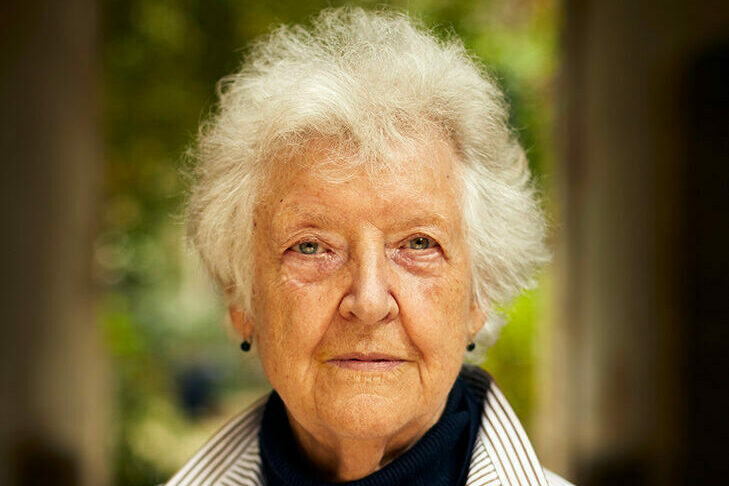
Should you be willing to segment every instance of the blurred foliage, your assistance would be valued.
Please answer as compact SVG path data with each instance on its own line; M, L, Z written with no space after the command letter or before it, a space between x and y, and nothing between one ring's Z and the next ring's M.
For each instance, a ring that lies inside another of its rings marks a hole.
M301 23L324 7L344 4L337 1L298 1L258 2L227 0L103 0L104 115L106 158L105 203L101 231L95 246L96 278L106 290L102 310L106 339L115 370L115 481L118 486L153 484L164 481L226 417L265 391L265 381L254 359L243 360L226 331L223 306L185 245L183 223L180 216L185 183L179 175L185 152L202 120L215 102L215 82L240 64L242 47L277 23ZM555 0L470 1L414 0L388 2L424 20L444 35L454 32L484 61L503 86L513 106L512 121L528 151L533 171L542 178L550 166L553 79L555 70L557 21ZM524 294L506 313L510 322L496 346L489 353L487 364L527 424L534 404L535 329L540 309L539 290ZM383 2L345 2L351 5L376 6Z

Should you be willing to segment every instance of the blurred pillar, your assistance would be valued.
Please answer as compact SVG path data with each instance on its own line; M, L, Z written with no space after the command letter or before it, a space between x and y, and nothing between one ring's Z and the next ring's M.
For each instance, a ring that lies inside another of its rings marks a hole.
M106 484L106 416L108 405L104 391L104 364L93 306L94 297L90 278L90 253L98 183L100 139L98 93L99 71L96 8L94 0L9 0L0 5L0 138L2 165L0 180L0 206L4 212L1 260L3 264L2 301L3 321L0 333L0 484L13 486L38 484L99 486Z
M618 2L611 0L565 1L564 60L560 89L558 135L561 148L558 200L563 226L555 264L557 305L548 361L540 423L541 453L545 463L585 486L619 485L718 484L710 481L693 482L686 477L687 437L695 431L687 421L689 393L713 392L709 387L690 389L687 331L697 324L688 317L683 278L691 264L686 258L686 221L694 217L681 210L687 203L684 187L687 164L716 164L719 158L694 160L686 150L700 131L686 131L686 112L682 107L684 79L696 57L729 36L729 8L721 1L689 2L654 0Z

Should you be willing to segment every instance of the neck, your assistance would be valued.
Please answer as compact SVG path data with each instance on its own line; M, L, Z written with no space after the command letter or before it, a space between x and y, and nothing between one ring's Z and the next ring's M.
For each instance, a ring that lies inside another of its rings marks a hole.
M288 414L295 438L310 463L314 465L326 480L333 482L353 481L372 474L403 453L419 440L439 419L445 407L444 402L436 414L428 420L419 421L419 423L410 424L391 436L371 438L344 438L321 431L308 431Z

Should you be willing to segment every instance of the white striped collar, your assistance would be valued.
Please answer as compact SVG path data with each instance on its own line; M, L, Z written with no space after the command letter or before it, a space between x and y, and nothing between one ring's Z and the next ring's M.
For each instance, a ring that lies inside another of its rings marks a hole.
M474 367L464 367L461 375L471 389L485 397L480 429L475 443L466 486L549 486L549 483L523 428L503 395L486 372ZM165 486L264 486L258 439L262 415L267 397L263 397L248 409L231 420L224 426L167 482Z
M258 434L266 401L268 397L264 396L246 410L229 421L167 482L164 486L215 486L227 484L239 486L260 486L264 484L258 441Z
M460 376L468 383L471 389L481 393L484 398L484 405L479 433L475 445L466 486L549 486L540 464L524 430L504 396L487 373L479 368L465 366Z

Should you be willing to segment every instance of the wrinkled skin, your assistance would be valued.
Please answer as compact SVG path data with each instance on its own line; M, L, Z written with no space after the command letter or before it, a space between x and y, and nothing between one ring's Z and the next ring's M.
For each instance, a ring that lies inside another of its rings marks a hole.
M298 444L327 479L338 481L358 479L372 473L414 444L439 418L462 363L464 348L486 320L472 298L470 264L463 232L455 154L450 144L437 139L409 156L394 149L393 158L399 170L375 182L360 169L353 178L341 183L326 182L315 171L326 145L312 144L306 155L296 158L274 174L255 212L253 306L252 317L231 306L230 313L235 326L244 338L252 337L268 379L285 403Z

